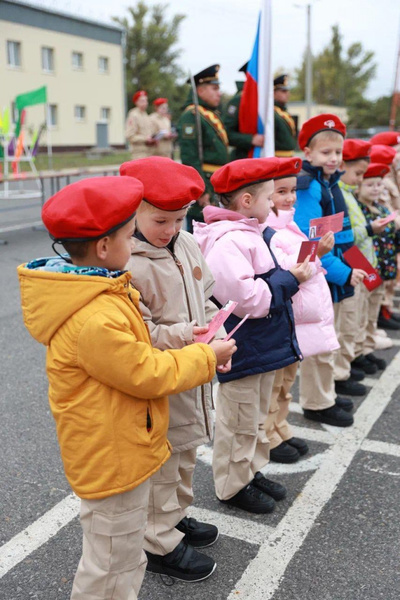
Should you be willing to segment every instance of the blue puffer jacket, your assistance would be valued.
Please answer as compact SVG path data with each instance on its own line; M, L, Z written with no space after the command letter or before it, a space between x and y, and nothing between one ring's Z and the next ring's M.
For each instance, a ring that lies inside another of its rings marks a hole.
M352 270L343 257L343 253L354 245L354 238L346 204L338 183L342 173L337 171L330 177L329 181L324 179L322 167L314 167L307 161L303 161L303 169L297 177L297 200L295 206L296 211L294 219L298 226L308 237L309 233L309 223L310 219L322 217L338 213L344 211L343 230L335 234L335 244L333 250L322 257L321 262L327 272L326 276L334 303L354 295L354 287L349 284Z
M272 293L272 300L268 314L265 318L253 319L248 319L234 334L238 349L232 358L232 370L227 374L217 373L219 382L223 383L248 376L280 369L302 359L302 355L296 338L294 318L291 297L299 290L299 285L295 277L288 271L281 268L270 248L270 241L275 231L268 226L263 233L264 240L267 244L274 262L275 267L266 273L256 275L256 278L262 278L268 285ZM228 333L238 324L241 319L232 313L224 325Z

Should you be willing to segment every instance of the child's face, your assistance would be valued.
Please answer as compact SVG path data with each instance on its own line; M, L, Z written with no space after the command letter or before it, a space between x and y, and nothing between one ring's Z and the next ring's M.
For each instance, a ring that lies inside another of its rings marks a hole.
M101 251L104 251L104 241L107 241L106 248L106 253L102 258L102 264L100 265L110 270L123 270L125 267L131 255L134 245L133 235L135 228L133 219L122 227L112 236L100 240L103 244L99 244Z
M341 180L346 184L352 186L360 186L363 180L363 176L368 168L368 162L364 160L356 160L358 161L344 162L343 165L343 169L346 172L342 175Z
M376 202L379 198L382 191L382 178L378 177L374 177L372 178L368 178L363 180L360 186L359 193L359 197L360 201L365 202Z
M305 157L314 167L322 167L324 176L329 178L339 168L342 161L343 139L330 139L327 137L323 137L320 139L316 138L311 148L306 146L304 149Z
M281 179L274 180L274 192L272 196L273 204L278 210L286 211L290 210L293 206L296 200L296 192L297 180L295 176Z
M274 191L274 182L271 180L262 183L259 189L257 195L253 199L251 206L249 208L249 213L247 216L257 219L261 224L265 222L271 210L274 205L272 198Z
M172 239L181 229L186 215L187 208L175 211L164 211L159 209L140 211L136 216L136 221L140 231L148 241L154 246L161 248L166 246L170 243Z

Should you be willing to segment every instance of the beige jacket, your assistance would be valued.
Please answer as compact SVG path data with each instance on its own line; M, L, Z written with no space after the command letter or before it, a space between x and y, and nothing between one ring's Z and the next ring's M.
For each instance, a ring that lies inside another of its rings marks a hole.
M158 144L154 146L153 153L154 155L166 157L171 158L172 154L173 143L171 139L167 139L161 136L167 134L168 136L171 132L171 121L167 116L163 116L156 112L153 112L150 116L152 127L152 135L158 137Z
M127 267L132 273L132 284L141 294L141 308L143 317L149 328L153 345L160 349L182 348L193 341L193 326L207 324L218 310L214 303L210 300L214 281L196 242L191 234L181 230L176 240L173 254L166 248L158 248L145 241L135 239L135 248ZM212 433L212 424L210 412L212 407L211 385L208 384L183 393L170 396L170 415L169 428L167 436L175 452L185 451L210 441ZM222 328L216 337L222 338L225 334Z
M153 146L148 146L145 142L147 138L151 137L153 132L150 117L146 112L135 107L129 111L126 121L125 128L125 137L129 142L132 155L132 159L143 158L153 155Z

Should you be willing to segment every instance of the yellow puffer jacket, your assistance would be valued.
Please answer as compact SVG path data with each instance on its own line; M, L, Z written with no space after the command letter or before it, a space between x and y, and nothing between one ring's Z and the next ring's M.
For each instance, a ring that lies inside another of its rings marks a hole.
M28 269L23 264L18 268L24 321L33 338L47 346L47 372L49 380L49 401L55 421L66 476L72 488L79 497L91 499L105 497L132 489L152 475L169 457L170 453L166 435L168 424L168 394L175 394L210 381L215 374L216 360L214 352L205 344L195 344L179 350L160 351L151 347L149 334L139 311L139 294L128 284L132 274L128 272L114 279L97 276L90 276Z

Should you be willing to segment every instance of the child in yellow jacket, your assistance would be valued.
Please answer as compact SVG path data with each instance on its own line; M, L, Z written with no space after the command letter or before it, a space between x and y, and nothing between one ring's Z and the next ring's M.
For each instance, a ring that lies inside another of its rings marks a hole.
M71 600L118 597L122 600L136 600L144 574L147 559L142 549L147 516L150 477L171 455L166 436L168 425L168 395L211 381L217 364L227 363L235 347L233 342L214 342L210 345L194 344L180 350L159 351L153 348L139 309L139 295L130 285L131 273L123 271L132 249L133 215L143 196L143 185L133 178L103 177L79 181L66 187L46 202L41 216L55 244L60 242L70 255L36 260L18 267L24 321L33 337L47 346L47 368L50 406L56 422L58 438L66 476L73 490L81 499L81 522L83 530L83 551L72 589Z

